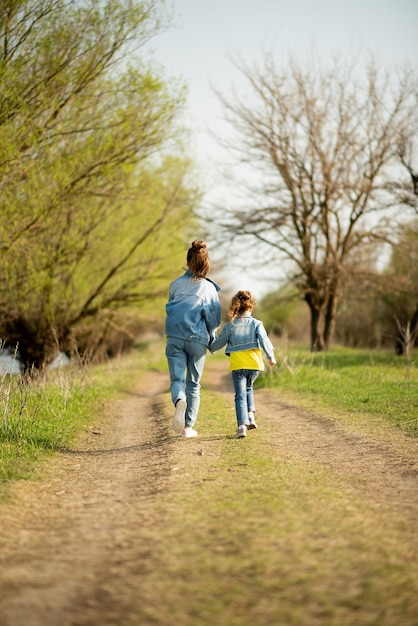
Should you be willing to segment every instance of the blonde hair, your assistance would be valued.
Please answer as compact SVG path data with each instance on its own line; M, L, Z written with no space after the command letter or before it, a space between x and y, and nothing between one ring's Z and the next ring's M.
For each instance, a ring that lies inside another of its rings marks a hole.
M256 301L252 294L248 291L240 290L232 298L231 304L228 315L231 321L242 315L248 311L253 309L256 303Z
M187 265L195 279L207 277L205 276L209 273L210 266L207 248L205 242L201 240L194 240L189 249L187 255Z

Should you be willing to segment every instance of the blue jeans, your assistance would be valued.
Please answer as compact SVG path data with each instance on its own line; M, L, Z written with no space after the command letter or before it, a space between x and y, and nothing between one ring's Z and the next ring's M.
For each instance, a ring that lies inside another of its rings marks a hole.
M196 420L200 404L200 381L203 371L206 355L206 346L199 342L168 337L166 347L166 355L168 363L171 384L170 388L172 400L174 405L178 399L186 400L187 405L185 420L185 427L192 427Z
M259 370L240 369L238 370L233 370L232 375L235 392L235 407L238 426L248 423L248 411L255 411L255 407L253 389L253 384L259 374Z

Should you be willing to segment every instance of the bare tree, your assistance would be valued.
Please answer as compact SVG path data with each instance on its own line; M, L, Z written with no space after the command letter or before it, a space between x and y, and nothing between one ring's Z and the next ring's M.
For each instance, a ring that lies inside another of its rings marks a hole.
M418 128L416 128L413 136L400 138L398 149L400 160L406 172L406 180L399 183L396 187L396 191L398 192L400 201L407 206L411 206L418 216L418 151L417 142Z
M418 305L412 319L402 323L395 314L394 318L398 329L398 334L397 338L398 344L398 352L407 358L411 358L413 346L418 335Z
M218 221L224 232L238 240L244 238L268 247L277 260L291 264L290 277L309 307L311 319L311 350L319 350L328 347L333 334L340 294L347 273L355 274L359 259L363 259L363 250L389 241L396 216L393 210L399 201L387 190L387 182L398 175L396 166L399 162L399 138L410 135L417 122L416 94L417 78L411 70L405 69L396 74L380 70L372 61L363 69L355 63L349 66L336 59L327 69L314 59L308 66L291 60L286 68L278 69L268 54L262 66L247 66L240 60L236 64L249 85L249 92L243 96L218 94L225 111L226 118L237 135L224 143L238 161L246 167L246 196L231 208L223 208Z

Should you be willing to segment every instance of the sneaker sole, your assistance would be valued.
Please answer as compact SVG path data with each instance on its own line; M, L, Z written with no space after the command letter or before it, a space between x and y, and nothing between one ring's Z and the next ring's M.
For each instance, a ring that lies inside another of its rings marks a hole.
M183 400L179 400L176 405L174 414L173 419L173 430L177 433L181 433L185 426L185 420L186 402Z
M257 429L257 425L253 423L251 425L250 423L247 427L248 430Z

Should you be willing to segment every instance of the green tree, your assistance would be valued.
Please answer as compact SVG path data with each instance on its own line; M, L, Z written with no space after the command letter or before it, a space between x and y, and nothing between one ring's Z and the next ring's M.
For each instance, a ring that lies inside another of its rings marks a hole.
M260 310L260 315L263 320L265 326L269 332L281 337L285 336L293 340L302 341L306 340L308 327L308 318L305 305L301 299L298 291L291 285L285 285L276 291L269 293L263 297L257 306L257 310Z
M162 1L124 2L86 0L83 4L59 0L7 0L0 10L0 143L1 147L0 170L0 270L5 278L0 287L0 335L10 341L19 341L26 362L44 363L57 341L66 343L75 325L83 320L137 304L162 292L162 281L172 274L174 245L183 239L192 221L197 192L191 177L191 164L184 154L177 120L184 100L183 85L167 84L156 70L133 53L166 26Z

